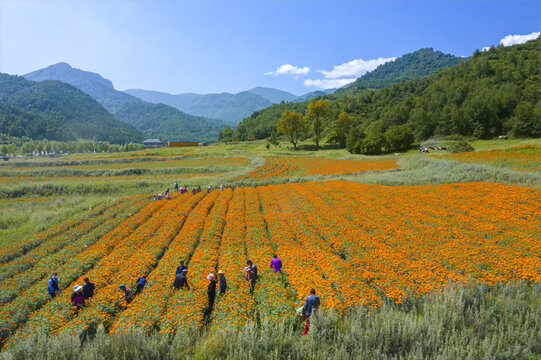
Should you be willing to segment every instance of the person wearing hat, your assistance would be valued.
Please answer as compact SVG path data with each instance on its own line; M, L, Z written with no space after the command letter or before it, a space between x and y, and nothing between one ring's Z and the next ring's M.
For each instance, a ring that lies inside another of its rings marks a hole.
M55 298L56 295L60 292L58 279L57 278L57 272L53 272L51 277L48 282L48 293L50 294L51 298Z
M134 295L130 288L126 287L124 284L120 284L122 285L119 285L119 289L123 291L124 293L124 299L126 302L128 304L132 302L134 298Z
M81 309L84 307L85 303L85 298L83 292L83 287L75 284L73 293L71 297L71 301L73 305L77 307L77 309Z
M246 282L247 281L250 285L250 292L253 292L254 286L255 288L256 279L255 274L249 265L244 268Z
M208 300L208 304L207 313L209 313L212 311L214 304L216 293L216 280L214 274L210 273L207 277L209 281L208 289L207 290Z
M247 264L253 272L256 280L258 279L258 272L256 264L251 261L252 260L247 260Z
M184 260L180 260L179 262L179 266L177 267L175 275L178 275L183 273L183 270L187 270L188 269L184 264Z
M190 289L187 280L187 276L188 270L185 268L182 272L181 274L176 274L173 286L177 290L184 286L189 290Z
M83 294L86 300L87 299L92 298L94 294L95 286L89 279L90 278L86 277L84 279L85 283L82 288L83 288Z
M227 287L227 281L226 283L225 273L221 270L219 270L218 274L220 279L219 280L219 294L221 295L225 294Z

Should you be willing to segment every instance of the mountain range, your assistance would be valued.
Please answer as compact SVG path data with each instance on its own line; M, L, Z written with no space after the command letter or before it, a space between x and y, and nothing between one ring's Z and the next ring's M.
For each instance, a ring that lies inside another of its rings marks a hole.
M148 137L158 137L164 140L183 138L211 141L216 139L219 131L227 126L224 121L187 114L171 106L146 102L137 97L115 89L111 81L98 74L74 68L66 63L59 63L24 75L26 79L40 82L54 80L62 81L75 87L89 95L102 105L106 110L116 118L135 127Z
M163 103L174 107L186 113L224 120L233 124L237 123L254 112L267 107L273 104L284 102L297 102L311 99L313 97L324 95L329 92L317 91L298 96L288 92L266 87L257 87L252 89L234 94L229 93L203 94L188 93L172 95L168 93L137 89L129 89L124 92L148 102L155 103Z

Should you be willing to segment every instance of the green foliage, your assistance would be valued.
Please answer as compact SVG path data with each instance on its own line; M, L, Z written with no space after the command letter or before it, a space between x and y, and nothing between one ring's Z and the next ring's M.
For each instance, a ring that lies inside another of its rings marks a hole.
M455 56L436 51L431 48L425 48L402 56L393 61L381 65L374 70L362 76L350 85L346 87L337 90L336 94L347 94L352 95L368 89L378 89L390 86L395 83L420 77L424 77L429 75L444 67L457 65L466 60Z
M470 145L470 144L463 140L460 141L452 142L447 145L447 148L449 152L454 153L468 152L476 150Z
M325 119L331 115L331 102L328 100L319 100L312 98L308 106L306 117L307 120L312 121L312 128L314 136L314 141L317 149L319 146L319 142L321 138L323 130L324 124Z
M173 107L162 104L154 104L143 102L125 103L113 114L119 119L141 130L147 137L156 137L167 140L182 139L187 139L211 141L218 137L218 133L225 125L222 121L205 118L184 113Z
M27 80L22 77L0 74L0 103L4 104L0 110L2 125L0 132L13 136L25 136L40 139L47 137L52 140L89 139L114 143L126 143L132 141L139 141L143 138L141 132L129 125L121 122L108 113L102 106L89 96L71 85L56 81L44 81L37 83ZM30 124L28 129L24 130L25 124Z
M508 134L515 136L536 137L541 133L541 53L540 38L523 44L506 47L500 47L484 52L479 52L467 60L438 55L428 62L430 50L423 50L416 56L402 58L409 59L403 69L388 70L394 75L377 86L387 86L394 82L392 86L374 90L356 92L347 88L325 97L331 100L333 113L347 112L352 117L352 125L366 135L366 130L371 123L381 121L383 125L382 133L392 126L409 125L418 141L422 141L434 136L447 136L455 134L483 139ZM266 138L284 110L306 111L308 102L278 104L254 113L242 121L248 132L259 138ZM390 69L402 63L398 60L384 64L374 71L363 76L360 80L368 75L385 79L384 69ZM418 71L413 79L396 83L401 70L408 72L417 67ZM421 78L423 69L432 74ZM327 127L322 132L331 132ZM440 68L446 65L457 65Z
M224 130L219 132L218 140L222 142L231 142L233 138L234 133L231 127L227 126Z
M307 125L303 118L302 114L295 111L291 111L285 110L282 116L277 124L277 131L287 136L292 144L296 148L297 143L301 138L307 131Z
M386 147L387 151L392 152L398 151L402 151L406 150L410 148L415 139L412 131L408 125L399 125L395 126L392 126L387 129L384 134Z

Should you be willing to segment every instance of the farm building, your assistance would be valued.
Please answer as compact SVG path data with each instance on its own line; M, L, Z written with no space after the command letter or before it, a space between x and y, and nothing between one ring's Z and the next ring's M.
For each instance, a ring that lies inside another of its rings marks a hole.
M161 147L165 145L161 140L157 139L147 139L142 142L142 144L147 148Z
M168 147L184 147L195 146L199 146L199 142L195 140L187 140L181 139L183 140L169 140L168 143Z

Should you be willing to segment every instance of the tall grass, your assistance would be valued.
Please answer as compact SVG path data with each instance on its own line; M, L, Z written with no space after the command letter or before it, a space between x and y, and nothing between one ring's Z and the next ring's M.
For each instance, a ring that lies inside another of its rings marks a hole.
M303 323L295 318L278 324L265 321L238 329L230 327L224 330L211 328L193 336L179 336L172 338L162 335L148 335L141 332L107 335L101 327L80 337L66 336L49 338L44 334L33 336L9 349L1 355L2 359L187 359L541 359L541 283L530 287L510 285L492 288L482 284L478 284L465 288L450 286L440 293L410 301L402 305L387 304L379 308L368 309L363 306L342 316L331 311L323 312L313 316L309 336L301 337Z

